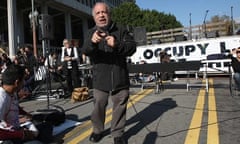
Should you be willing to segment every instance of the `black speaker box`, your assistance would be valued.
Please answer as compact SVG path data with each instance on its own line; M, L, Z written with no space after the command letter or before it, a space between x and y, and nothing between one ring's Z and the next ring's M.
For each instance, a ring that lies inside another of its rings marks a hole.
M142 27L135 27L133 30L133 35L135 40L138 46L139 45L146 45L147 41L146 30L146 28Z
M53 21L51 16L46 14L41 14L41 16L40 14L38 18L39 24L39 39L41 40L46 39L50 40L54 38L54 28Z
M187 39L184 35L178 35L176 36L175 37L175 42L184 41L188 40Z

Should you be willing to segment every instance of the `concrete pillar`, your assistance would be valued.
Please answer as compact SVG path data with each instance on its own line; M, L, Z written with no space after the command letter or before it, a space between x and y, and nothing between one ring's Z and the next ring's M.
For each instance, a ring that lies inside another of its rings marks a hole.
M13 58L14 55L15 57L17 44L16 29L17 22L16 19L16 0L7 0L7 4L8 18L8 38L9 50L9 54L10 58Z
M86 19L82 19L82 23L83 35L84 40L85 39L89 28L88 27L88 20Z
M19 48L21 46L22 46L25 40L24 37L25 39L24 30L24 25L23 16L23 12L19 11L16 15L17 15L16 17L17 21L16 30L17 44L17 52Z
M17 41L17 45L16 54L18 50L22 45L23 47L23 45L25 41L24 28L24 23L25 25L23 17L23 11L18 11L16 15L17 24L16 25L16 30L15 28L16 32ZM28 25L30 25L30 20L29 22L28 20L29 23L25 23Z
M66 38L68 39L72 39L72 34L71 21L71 17L70 13L65 13L65 26Z

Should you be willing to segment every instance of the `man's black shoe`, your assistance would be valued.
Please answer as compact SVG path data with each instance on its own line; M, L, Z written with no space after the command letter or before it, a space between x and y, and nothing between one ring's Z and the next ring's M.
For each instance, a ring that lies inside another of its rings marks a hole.
M126 144L126 143L123 137L115 137L114 140L114 144Z
M94 133L93 132L90 136L89 140L92 142L96 143L100 141L103 137L102 133L98 134Z

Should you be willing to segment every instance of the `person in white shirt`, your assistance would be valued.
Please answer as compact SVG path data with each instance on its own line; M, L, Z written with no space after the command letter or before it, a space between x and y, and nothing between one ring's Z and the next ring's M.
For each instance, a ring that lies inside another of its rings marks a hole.
M68 90L71 94L73 90L73 89L81 86L81 83L78 71L78 53L76 47L71 47L70 41L68 39L64 39L63 42L63 44L61 56L61 61L63 64L63 72L65 76L67 81Z

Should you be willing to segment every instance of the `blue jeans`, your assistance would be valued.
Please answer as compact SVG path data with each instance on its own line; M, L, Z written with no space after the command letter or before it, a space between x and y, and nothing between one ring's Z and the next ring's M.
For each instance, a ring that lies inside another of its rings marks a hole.
M238 89L240 89L240 73L234 73L234 80L236 84Z

